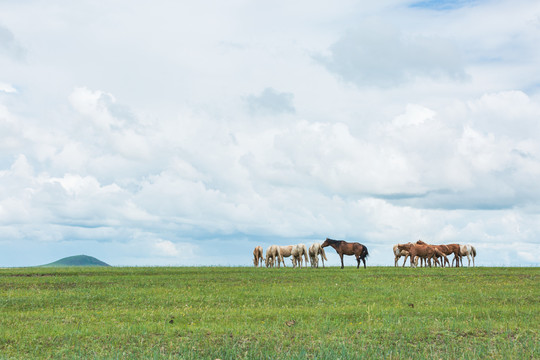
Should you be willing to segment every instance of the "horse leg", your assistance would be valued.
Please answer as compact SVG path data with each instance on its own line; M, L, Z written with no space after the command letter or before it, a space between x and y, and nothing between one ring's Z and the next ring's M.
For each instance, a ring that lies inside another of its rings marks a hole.
M360 257L357 256L356 258L357 262L357 270L359 268L360 262Z
M339 254L339 255L341 259L341 269L345 268L344 267L343 256L343 254Z
M402 267L404 267L407 260L407 258L411 255L405 255L405 257Z
M395 255L395 267L399 266L398 265L399 256Z
M364 265L364 269L366 269L366 262L365 257L363 258L362 259Z

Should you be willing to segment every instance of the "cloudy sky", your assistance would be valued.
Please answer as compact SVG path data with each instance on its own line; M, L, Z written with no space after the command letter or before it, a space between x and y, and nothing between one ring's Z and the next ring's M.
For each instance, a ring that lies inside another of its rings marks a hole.
M393 265L392 244L420 239L433 243L471 243L478 248L478 265L532 266L540 264L540 3L536 0L316 1L134 1L0 0L0 266L27 266L48 263L66 255L89 254L113 265L250 265L254 246L321 242L327 237L362 242L371 252L367 265ZM339 257L329 249L330 263L337 266Z

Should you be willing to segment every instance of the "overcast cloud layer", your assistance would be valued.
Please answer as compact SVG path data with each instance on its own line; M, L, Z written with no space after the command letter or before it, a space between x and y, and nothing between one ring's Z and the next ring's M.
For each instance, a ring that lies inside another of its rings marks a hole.
M27 266L47 263L68 255L89 254L113 265L250 265L253 247L261 245L322 242L327 237L361 242L371 250L368 265L393 265L392 244L420 240L433 243L471 243L478 248L477 265L539 266L540 262L540 5L539 1L382 1L370 3L343 0L331 2L293 1L74 1L3 0L0 9L0 266ZM330 264L338 265L338 256L329 249Z

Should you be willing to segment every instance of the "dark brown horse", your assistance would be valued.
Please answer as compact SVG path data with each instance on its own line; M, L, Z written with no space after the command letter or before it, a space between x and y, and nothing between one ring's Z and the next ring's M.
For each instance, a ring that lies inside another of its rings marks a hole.
M356 242L352 243L347 242L342 240L335 240L327 238L326 239L321 246L323 248L329 246L333 247L336 251L340 257L341 261L341 268L344 269L343 255L355 255L357 262L357 268L359 268L360 260L362 260L365 268L366 268L366 263L365 258L369 255L368 250L366 246Z

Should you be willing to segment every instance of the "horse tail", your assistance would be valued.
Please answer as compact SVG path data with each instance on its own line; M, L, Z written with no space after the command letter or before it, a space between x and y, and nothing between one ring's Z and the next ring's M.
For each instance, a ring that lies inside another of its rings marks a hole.
M362 244L363 248L361 255L362 258L365 258L369 256L369 253L367 248L364 244L363 246Z
M439 256L439 257L446 258L446 256L443 252L436 248L434 249L435 254Z
M475 247L471 245L472 253L473 257L476 257L476 251Z
M328 261L327 257L326 257L324 248L321 247L320 250L321 250L321 254L324 258L324 260Z

